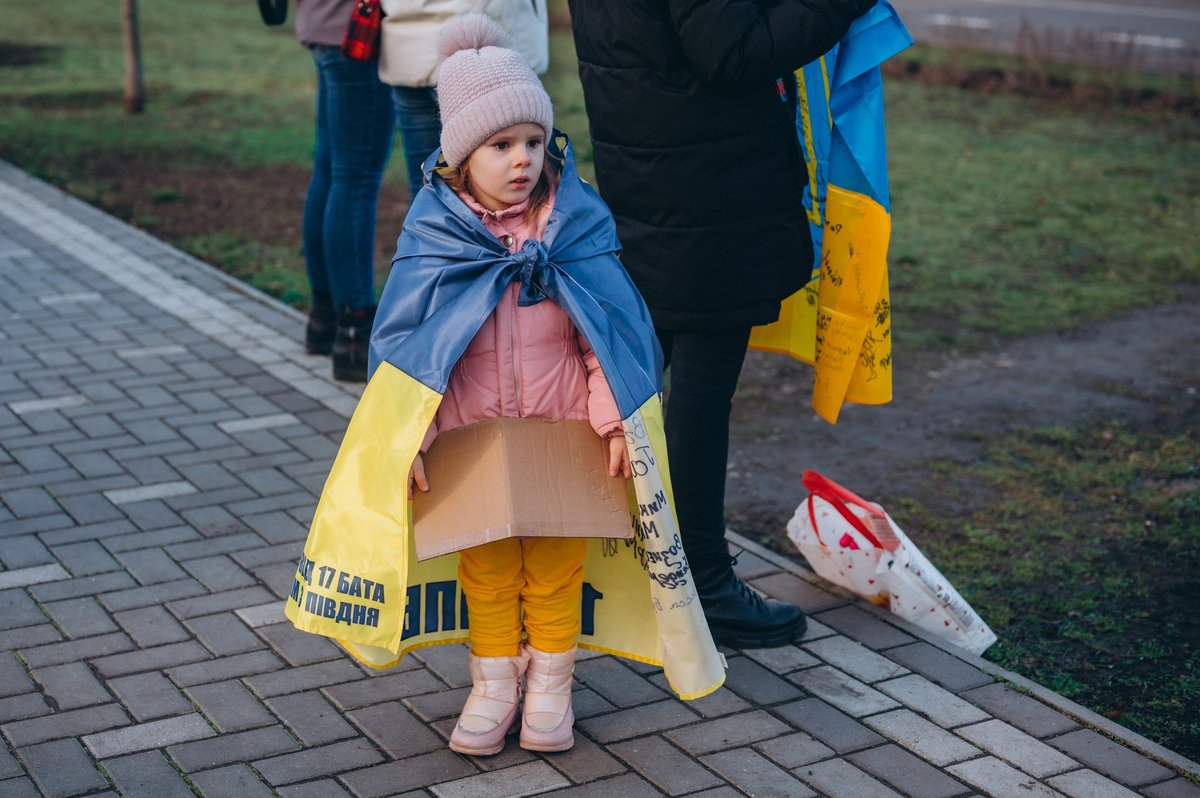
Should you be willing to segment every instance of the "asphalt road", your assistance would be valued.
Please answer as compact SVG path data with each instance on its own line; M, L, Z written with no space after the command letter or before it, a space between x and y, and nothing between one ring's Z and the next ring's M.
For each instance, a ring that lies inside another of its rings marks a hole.
M1107 62L1156 70L1197 74L1200 70L1200 2L1196 0L1129 0L1120 3L1103 0L892 0L916 41L959 44L975 48L1044 53L1048 50L1065 59Z

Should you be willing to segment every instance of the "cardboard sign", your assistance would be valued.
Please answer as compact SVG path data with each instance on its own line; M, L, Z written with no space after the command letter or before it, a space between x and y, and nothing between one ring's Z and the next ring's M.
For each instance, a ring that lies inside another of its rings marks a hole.
M431 490L413 494L413 520L417 557L421 560L512 536L630 538L633 534L625 479L608 475L608 442L598 437L588 422L580 420L552 421L540 419L496 418L439 434L423 461Z

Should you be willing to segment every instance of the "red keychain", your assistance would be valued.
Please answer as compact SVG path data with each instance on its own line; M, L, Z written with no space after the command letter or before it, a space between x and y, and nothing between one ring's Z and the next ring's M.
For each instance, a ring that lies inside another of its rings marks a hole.
M342 45L342 52L351 59L363 61L373 61L378 58L379 42L381 32L382 10L379 0L356 0Z

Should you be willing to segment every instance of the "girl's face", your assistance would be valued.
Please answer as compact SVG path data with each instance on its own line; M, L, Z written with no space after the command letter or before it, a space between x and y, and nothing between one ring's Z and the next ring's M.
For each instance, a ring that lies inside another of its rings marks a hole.
M490 211L499 211L522 202L530 196L541 175L544 159L545 133L538 124L522 123L504 129L494 134L472 152L466 163L470 192L481 205Z

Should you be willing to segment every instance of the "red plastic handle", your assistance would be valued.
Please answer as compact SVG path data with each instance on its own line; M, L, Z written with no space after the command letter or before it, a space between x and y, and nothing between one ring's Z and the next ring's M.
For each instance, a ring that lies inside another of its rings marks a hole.
M859 517L849 510L846 504L853 504L879 519L883 524L887 524L886 515L882 510L868 502L846 488L815 471L805 470L802 475L802 482L812 495L825 499L850 524L878 549L888 548L881 543L876 535ZM810 514L813 507L810 503Z

